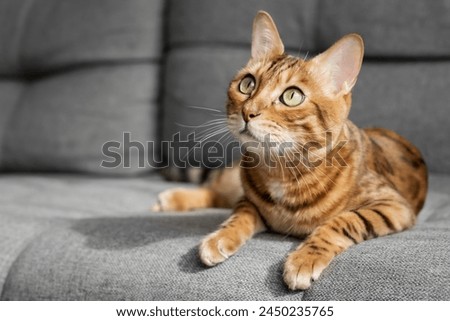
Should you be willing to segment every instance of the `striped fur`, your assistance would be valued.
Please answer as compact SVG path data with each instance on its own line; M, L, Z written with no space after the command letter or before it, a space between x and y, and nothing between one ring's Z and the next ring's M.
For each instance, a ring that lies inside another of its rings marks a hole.
M409 142L394 132L384 129L359 129L347 118L351 103L351 91L361 66L363 47L361 38L356 35L346 36L324 53L310 60L306 60L286 55L274 23L268 14L260 12L255 19L252 44L252 57L246 67L236 75L229 88L227 110L230 130L243 142L262 142L269 132L276 145L269 152L265 151L277 166L256 163L249 152L242 157L240 166L214 173L201 189L168 191L160 199L157 210L186 210L201 207L234 205L233 214L217 231L207 236L200 245L200 259L208 266L216 265L231 256L253 235L267 229L281 234L294 236L304 239L299 247L288 256L284 268L284 280L290 289L306 289L317 278L335 256L351 246L370 239L405 230L413 226L426 197L427 187L427 169L419 151ZM286 88L297 87L304 93L305 99L300 105L292 107L285 106L280 97ZM249 95L239 91L239 84L248 74L255 78L255 87ZM307 161L297 152L312 141L315 145ZM279 155L281 143L290 141L294 145Z

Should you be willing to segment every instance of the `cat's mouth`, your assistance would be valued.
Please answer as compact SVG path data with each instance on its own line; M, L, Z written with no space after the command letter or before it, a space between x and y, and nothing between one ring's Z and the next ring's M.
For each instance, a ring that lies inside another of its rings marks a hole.
M247 136L257 141L258 141L258 138L253 135L248 128L247 123L243 129L239 131L239 134L242 135Z

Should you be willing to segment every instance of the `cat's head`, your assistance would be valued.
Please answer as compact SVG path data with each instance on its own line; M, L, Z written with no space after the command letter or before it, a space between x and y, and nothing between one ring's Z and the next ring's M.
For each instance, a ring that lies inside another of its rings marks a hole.
M254 21L252 38L251 57L248 63L233 79L228 90L228 98L227 111L230 130L242 142L263 142L269 133L271 141L276 143L289 141L304 144L311 142L325 143L325 132L331 132L337 136L346 120L350 109L351 99L351 90L355 84L361 66L363 55L363 41L359 35L353 34L345 36L323 53L309 60L284 54L284 47L272 18L265 12L260 11Z

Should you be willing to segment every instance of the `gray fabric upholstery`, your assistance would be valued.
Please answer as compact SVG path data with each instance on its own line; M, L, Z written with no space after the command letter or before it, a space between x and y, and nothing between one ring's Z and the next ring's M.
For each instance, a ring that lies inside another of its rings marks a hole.
M14 76L40 72L47 73L52 70L80 64L110 61L118 62L136 59L142 60L157 59L161 57L162 0L129 0L125 2L120 0L98 0L94 2L87 0L72 1L68 0L43 0L39 1L29 0L19 1L7 0L1 2L0 7L1 36L2 41L0 45L0 74Z
M360 33L365 40L365 51L366 57L396 57L419 58L442 57L450 58L450 39L448 35L450 31L450 2L446 0L429 1L425 0L408 1L396 0L381 0L376 1L366 0L355 1L351 0L340 1L338 6L334 0L319 0L320 9L316 23L318 28L317 32L320 38L320 49L324 49L344 34L355 32Z
M100 165L105 158L102 153L103 144L112 140L122 142L123 132L130 132L132 139L144 142L156 140L157 101L159 92L159 70L162 51L162 38L163 0L128 0L75 1L65 0L21 1L8 0L0 2L0 112L2 116L0 123L0 169L15 170L38 170L69 171L114 174L133 174L144 171L149 168L138 168L136 154L131 154L131 168L103 169Z
M20 97L25 86L21 82L13 80L0 80L0 110L2 117L0 117L0 167L3 162L2 161L3 155L2 151L4 142L5 142L6 128L13 112L16 104Z
M450 175L431 176L429 196L415 228L406 232L365 242L338 256L311 289L304 292L289 292L282 282L282 265L287 254L297 246L298 240L271 233L264 233L251 240L241 251L224 263L214 268L204 268L197 257L197 246L202 237L216 228L229 214L228 210L205 210L188 213L152 213L148 210L155 200L156 192L181 184L163 182L159 176L123 179L101 178L61 175L9 175L0 180L0 209L2 224L0 243L2 300L279 300L354 300L450 300L449 260L450 256L449 241Z
M272 15L282 35L286 48L291 51L315 52L324 50L345 34L356 32L360 33L366 41L365 52L367 57L450 57L450 41L448 35L450 31L450 8L448 0L436 0L432 2L425 0L418 0L406 2L399 0L379 0L375 2L370 0L346 0L337 2L333 0L284 0L280 1L260 0L241 1L237 0L187 0L183 1L171 0L170 4L169 19L169 45L173 48L196 45L206 48L219 45L248 47L252 20L258 10L266 10Z
M359 127L385 127L396 131L411 141L421 150L430 171L450 173L450 148L446 148L450 134L450 127L448 126L450 93L448 89L450 85L450 61L432 62L373 62L369 60L364 63L357 83L353 92L353 102L350 117Z
M55 220L50 221L48 220L31 216L21 215L23 211L19 211L20 214L16 215L9 215L10 211L6 211L3 209L0 216L0 292L9 273L12 266L22 251L29 246L30 243L50 226L54 226L59 223Z
M174 185L163 182L158 178L149 179L149 178L125 180L74 175L16 175L2 175L0 179L0 293L3 286L6 276L12 265L22 251L33 242L42 233L43 235L52 234L51 230L63 225L67 225L70 220L83 219L94 217L130 217L139 213L149 217L149 209L155 200L157 192ZM125 196L124 191L128 191Z
M283 240L270 235L264 235L248 245L232 261L212 269L202 267L197 256L197 245L201 237L209 232L223 220L225 215L204 214L142 216L123 218L102 218L81 220L64 229L55 229L36 239L21 255L13 266L2 295L2 299L57 299L62 297L67 299L100 300L238 300L272 299L276 293L282 299L301 299L302 293L292 296L285 291L281 282L279 267L273 263L281 261L292 244L291 240ZM46 264L39 264L42 254L46 257ZM58 248L50 247L54 242L58 242Z
M3 147L3 164L6 169L23 170L50 170L107 173L124 173L139 170L135 160L132 168L128 170L122 167L115 169L103 168L99 165L105 158L102 153L102 145L109 141L123 142L123 132L130 132L132 139L144 142L155 139L155 126L151 124L156 117L156 105L151 96L156 91L157 83L155 77L158 69L154 66L143 63L141 64L92 67L56 75L29 85L21 98L20 104L16 106L5 128Z
M253 18L258 10L265 10L273 16L280 30L283 30L286 35L283 39L286 48L297 51L301 49L310 50L316 47L316 39L315 35L319 1L313 0L284 0L280 1L264 0L248 0L244 2L239 0L230 0L226 1L216 0L187 0L183 1L171 0L169 4L168 29L168 44L170 49L176 49L182 47L201 46L205 51L220 45L226 49L238 47L249 48L250 35Z

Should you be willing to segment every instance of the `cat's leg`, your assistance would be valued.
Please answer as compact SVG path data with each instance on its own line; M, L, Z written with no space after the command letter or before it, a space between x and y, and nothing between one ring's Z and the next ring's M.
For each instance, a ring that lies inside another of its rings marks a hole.
M285 263L284 270L284 280L288 287L293 290L309 288L312 280L316 280L334 257L345 250L349 247L365 240L401 231L411 227L415 221L415 216L413 211L405 201L382 201L384 202L355 210L344 212L330 219L315 229L313 233L293 252L289 255Z
M158 195L158 201L152 209L155 211L187 211L195 209L214 207L219 208L232 208L243 195L243 191L240 180L240 169L238 165L233 167L214 170L210 173L209 178L201 187L193 188L174 188L164 191Z
M213 266L224 261L232 255L249 239L255 234L264 231L266 228L255 206L245 199L238 202L235 207L232 215L228 220L224 222L218 230L205 237L200 246L199 251L201 261L208 266Z
M218 195L214 190L207 187L201 187L199 188L175 188L164 191L159 194L157 203L152 208L153 211L187 211L200 208L216 207Z

